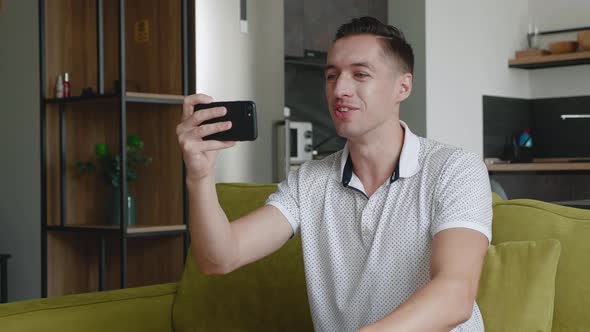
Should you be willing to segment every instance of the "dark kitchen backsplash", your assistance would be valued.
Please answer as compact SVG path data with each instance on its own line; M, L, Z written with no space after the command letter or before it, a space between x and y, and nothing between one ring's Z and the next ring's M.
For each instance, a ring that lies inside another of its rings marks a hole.
M484 157L503 157L505 146L510 144L512 135L517 135L525 129L530 128L534 144L533 149L535 158L569 158L590 157L590 119L570 119L562 120L561 115L577 115L581 114L590 115L590 96L532 99L524 99L489 96L483 96Z
M320 155L327 155L337 151L343 148L345 140L337 135L329 113L325 95L324 78L324 67L311 65L296 64L285 62L285 103L291 110L291 120L296 121L304 121L311 122L313 126L313 142L314 146L324 141L326 142L317 148Z

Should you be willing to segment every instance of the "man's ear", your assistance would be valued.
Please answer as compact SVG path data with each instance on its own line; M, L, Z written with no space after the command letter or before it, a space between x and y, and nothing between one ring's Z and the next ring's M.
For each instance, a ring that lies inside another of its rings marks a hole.
M413 75L410 73L404 73L398 79L398 83L400 87L398 91L398 97L400 102L406 99L410 96L412 89L413 79Z

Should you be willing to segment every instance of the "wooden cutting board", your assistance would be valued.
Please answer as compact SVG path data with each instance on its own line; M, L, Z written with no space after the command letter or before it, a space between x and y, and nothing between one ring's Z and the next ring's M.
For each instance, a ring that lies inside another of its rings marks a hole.
M547 50L541 49L524 49L526 50L516 51L515 55L517 59L522 58L538 56L548 55L551 53Z

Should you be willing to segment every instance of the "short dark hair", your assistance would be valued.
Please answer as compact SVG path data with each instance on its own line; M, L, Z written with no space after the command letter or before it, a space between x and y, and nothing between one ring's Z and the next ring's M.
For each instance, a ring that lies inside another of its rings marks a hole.
M339 27L335 36L334 41L351 35L368 34L382 37L382 45L385 53L393 56L400 64L401 69L405 72L413 73L414 65L414 54L411 45L406 40L402 32L397 28L393 26L385 24L373 17L367 16L355 18Z

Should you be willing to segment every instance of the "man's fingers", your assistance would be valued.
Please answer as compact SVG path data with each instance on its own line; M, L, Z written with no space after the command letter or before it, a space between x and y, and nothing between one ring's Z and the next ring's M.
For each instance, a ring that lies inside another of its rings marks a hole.
M227 111L225 107L216 107L214 108L204 109L194 112L192 121L193 125L198 125L208 120L209 120L223 116L227 113Z
M177 126L176 130L177 136L184 132L189 130L193 130L194 128L199 126L203 122L212 119L220 117L226 114L227 110L223 107L215 107L217 108L206 109L200 110L196 112L190 117L186 119L181 123Z
M182 122L188 118L193 114L194 110L194 106L198 104L207 104L213 102L213 98L207 95L203 94L196 94L190 95L185 97L183 103L183 107Z
M232 124L230 121L223 121L225 122L220 122L198 126L198 127L194 129L196 130L198 137L202 138L216 133L228 130L231 128Z

